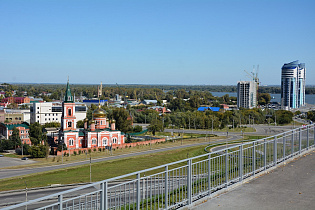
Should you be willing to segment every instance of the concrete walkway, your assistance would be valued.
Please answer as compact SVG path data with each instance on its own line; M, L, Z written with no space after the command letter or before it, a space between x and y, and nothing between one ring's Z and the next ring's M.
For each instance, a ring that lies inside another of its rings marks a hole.
M315 149L313 151L299 158L297 158L291 162L287 162L286 166L281 166L270 172L252 180L250 182L246 182L242 185L216 197L214 197L203 203L195 206L190 209L201 210L218 209L222 210L253 209L257 210L262 209L275 209L279 210L298 209L314 209L315 195Z

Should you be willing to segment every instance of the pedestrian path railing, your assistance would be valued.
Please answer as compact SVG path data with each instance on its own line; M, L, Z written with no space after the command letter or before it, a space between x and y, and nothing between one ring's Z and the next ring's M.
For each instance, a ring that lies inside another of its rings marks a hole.
M51 195L43 197L16 205L3 208L6 209L67 209L71 210L78 209L176 209L190 205L194 202L224 190L244 180L281 163L315 146L315 129L314 124L302 127L273 136L249 142L236 144L208 154L182 160L152 168L108 179Z

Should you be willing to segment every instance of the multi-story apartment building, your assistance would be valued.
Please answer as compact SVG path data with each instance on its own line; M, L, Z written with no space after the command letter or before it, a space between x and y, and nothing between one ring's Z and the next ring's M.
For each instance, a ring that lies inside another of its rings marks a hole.
M13 133L13 129L14 127L18 129L19 130L19 134L21 141L23 144L27 144L31 145L31 143L29 135L29 124L25 122L21 123L0 123L0 137L4 136L3 137L8 140Z
M30 111L31 115L30 118L30 122L33 123L37 122L41 124L43 124L51 122L61 122L62 112L63 112L62 108L62 104L59 102L38 102L40 103L35 103L30 107ZM75 105L75 109L76 115L77 120L83 120L86 118L87 108L84 104L80 103L76 103Z
M252 81L239 81L237 85L237 107L240 108L240 107L247 108L255 108L257 105L257 91L256 82Z
M298 60L283 65L282 67L281 78L281 105L282 109L286 109L287 110L297 108L305 105L305 85L306 73L305 64L301 62L300 64Z

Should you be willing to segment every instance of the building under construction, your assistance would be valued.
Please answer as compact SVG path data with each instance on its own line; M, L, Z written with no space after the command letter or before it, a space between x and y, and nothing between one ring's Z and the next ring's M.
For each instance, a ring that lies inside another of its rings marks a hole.
M251 71L252 74L248 73L245 69L245 71L248 75L250 77L251 81L239 81L237 85L237 107L240 108L240 107L247 108L256 108L257 106L258 88L259 84L258 73L258 69L259 67L257 65L257 70L255 74L255 67L252 73Z

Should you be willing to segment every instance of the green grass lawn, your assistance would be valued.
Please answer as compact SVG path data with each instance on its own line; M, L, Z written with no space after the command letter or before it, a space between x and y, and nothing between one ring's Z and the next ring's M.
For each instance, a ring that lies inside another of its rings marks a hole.
M204 154L204 146L199 146L182 149L174 150L146 155L144 155L127 158L110 161L106 161L92 164L92 181L94 182L141 170L184 159L188 156L191 157ZM14 178L0 180L0 191L4 191L18 189L24 189L26 181L28 188L42 187L54 184L86 183L90 181L90 166L88 164L79 167L57 170Z

